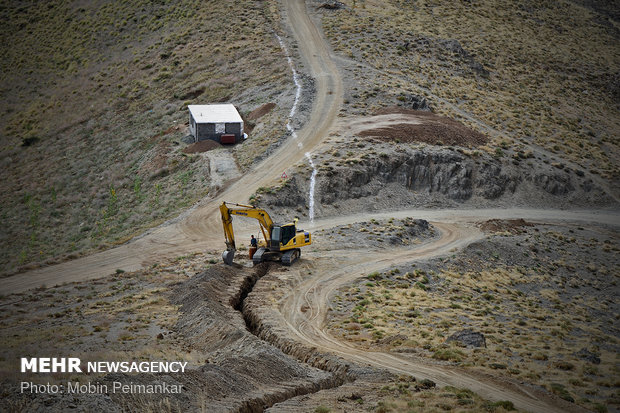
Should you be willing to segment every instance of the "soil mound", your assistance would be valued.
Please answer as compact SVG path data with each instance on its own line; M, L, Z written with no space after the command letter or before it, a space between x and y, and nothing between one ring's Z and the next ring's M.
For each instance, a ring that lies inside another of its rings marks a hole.
M208 139L194 143L190 145L183 149L183 152L188 154L195 153L201 153L221 147L221 144L213 140Z
M397 114L405 114L414 115L422 121L418 124L402 123L389 126L362 131L359 135L365 137L376 137L387 141L412 142L421 142L434 145L451 145L467 147L473 147L482 145L487 143L487 139L484 135L469 128L456 120L430 113L432 112L407 109L396 107L390 107L379 110L376 115Z
M313 392L330 387L333 380L331 374L298 362L278 349L250 333L242 315L236 308L244 307L243 299L255 281L264 275L269 266L263 265L249 269L238 266L233 267L220 264L211 266L203 272L194 276L178 286L172 295L172 301L181 306L181 316L176 326L177 333L182 336L185 349L206 352L206 363L194 368L191 373L174 377L187 389L186 394L200 395L200 399L179 402L184 410L198 410L195 406L199 403L215 412L246 412L261 411L265 408L294 396Z
M263 116L269 113L276 105L275 103L266 103L251 112L247 115L247 119L250 120L257 120Z
M479 225L481 229L486 232L509 232L513 234L520 234L524 232L524 227L529 227L533 226L533 224L522 219L500 220L502 219L492 219L484 222Z

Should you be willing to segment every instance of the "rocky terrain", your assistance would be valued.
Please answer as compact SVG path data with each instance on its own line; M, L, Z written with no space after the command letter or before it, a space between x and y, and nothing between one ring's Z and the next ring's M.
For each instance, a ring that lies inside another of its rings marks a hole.
M73 377L57 373L43 378L52 383L61 383L67 380L90 380L98 384L110 384L114 381L147 384L164 382L183 385L183 394L146 396L73 394L45 395L18 392L10 375L3 374L2 391L2 409L6 411L61 411L67 409L117 411L193 411L207 408L211 411L269 411L312 411L329 406L348 411L366 411L370 409L393 409L399 406L440 407L466 405L470 408L498 411L512 404L488 402L466 389L450 388L436 389L434 382L407 376L396 376L387 372L357 365L334 356L282 340L275 326L269 326L269 311L265 306L265 294L258 291L247 296L261 277L265 278L265 287L269 288L269 278L286 276L286 268L266 265L250 268L248 258L238 257L240 264L230 268L215 262L216 252L181 257L136 273L118 272L112 280L69 284L53 288L4 297L0 304L2 309L3 372L14 371L16 361L26 347L29 356L40 356L64 349L70 342L74 350L73 355L87 360L105 358L122 360L127 354L189 361L188 374L140 375L111 374ZM404 224L410 228L411 240L419 242L429 232L426 221L404 220ZM57 334L63 331L64 339L47 342L46 337ZM34 312L24 317L24 307ZM40 382L41 377L30 377Z
M254 144L220 149L235 158L230 166L244 171L264 152L270 150L286 135L284 122L294 96L284 54L274 34L272 2L216 3L207 4L191 0L169 4L137 0L125 2L47 2L45 7L29 7L19 0L0 5L2 56L0 75L0 97L4 103L0 116L0 163L2 167L0 214L6 227L0 235L0 276L76 258L88 252L109 248L179 215L209 193L214 194L221 187L209 157L201 151L185 150L189 142L187 105L217 102L233 102L244 117L268 102L275 105L269 112L247 121ZM216 16L234 16L242 30L224 30L224 21Z
M381 272L370 273L337 293L328 324L334 333L368 349L386 348L390 351L447 361L489 372L501 370L513 377L541 384L564 399L595 409L615 403L614 382L608 380L616 375L615 358L618 353L616 321L618 310L614 294L618 280L618 258L617 235L605 228L586 228L579 226L538 225L522 221L495 221L480 223L490 235L485 240L471 244L458 255L404 266L394 266ZM473 341L453 338L465 330L478 332Z
M617 201L604 189L584 174L583 170L569 166L559 160L555 162L530 152L518 152L510 156L501 153L490 155L484 151L456 146L439 148L420 144L401 145L353 136L347 136L334 139L330 148L316 154L318 172L316 176L315 209L317 216L331 216L343 213L355 213L365 211L383 211L401 208L459 208L513 206L556 208L597 206L608 207L617 205ZM281 211L295 209L298 214L307 216L308 196L311 171L303 164L287 174L289 178L270 188L260 188L252 201L266 206L279 207Z
M14 370L25 345L29 356L40 356L65 349L68 342L74 346L73 356L87 360L105 358L123 360L124 355L189 361L187 374L114 374L73 377L61 374L50 375L42 378L53 384L77 380L109 385L113 382L151 384L164 382L183 386L183 393L170 395L76 394L43 394L21 393L9 375L2 374L2 411L91 411L95 409L107 411L230 411L247 412L260 411L272 407L272 411L307 411L336 402L340 408L349 411L365 411L369 408L412 403L417 406L452 405L454 395L464 394L470 405L497 410L502 404L494 405L465 390L455 389L436 390L434 383L358 366L312 349L290 345L281 349L260 338L268 331L261 332L262 315L255 303L245 304L247 294L259 278L268 272L282 270L265 265L253 268L239 265L230 268L217 263L198 273L205 262L214 261L207 253L165 262L153 269L136 273L118 273L112 282L80 283L8 297L2 300L2 337L4 348L3 372ZM63 331L64 339L43 342L48 335L55 335ZM28 308L36 312L25 319L21 308ZM414 400L411 395L421 392L424 401ZM80 293L69 294L72 289ZM105 350L92 353L97 348Z
M33 394L22 394L5 380L3 387L3 410L46 411L80 407L86 411L95 408L110 411L132 410L169 411L201 410L208 407L208 411L257 411L294 396L332 387L340 381L331 374L301 364L248 332L241 312L235 309L241 305L245 288L268 270L267 266L251 269L224 267L219 263L187 280L183 274L167 275L173 267L179 274L184 267L182 259L175 263L169 263L167 269L117 275L116 288L110 292L83 284L70 285L39 294L34 294L3 303L3 340L6 349L23 355L22 343L28 343L30 356L44 355L52 351L62 351L68 341L74 342L75 337L83 337L73 356L93 359L92 348L102 347L115 358L130 352L136 356L140 354L164 358L175 357L189 361L192 370L187 374L155 375L133 375L113 374L89 379L107 385L114 381L152 383L164 381L183 386L184 394L149 398L145 406L145 400L131 395L102 395L93 399L90 395L51 395L42 398ZM33 300L37 300L41 321L32 326L25 326L18 309ZM31 340L42 336L42 332L66 331L66 339L43 346ZM95 322L92 317L102 317L97 307L115 308L120 302L129 307L115 309L107 321ZM87 292L74 303L67 299L67 288ZM70 313L84 314L80 323L58 315ZM137 286L152 287L149 295L142 288L135 304L131 304ZM4 371L15 369L16 357L5 361ZM54 384L70 378L57 375L49 378ZM209 258L203 255L190 260L203 262ZM167 323L156 309L163 312L170 319Z

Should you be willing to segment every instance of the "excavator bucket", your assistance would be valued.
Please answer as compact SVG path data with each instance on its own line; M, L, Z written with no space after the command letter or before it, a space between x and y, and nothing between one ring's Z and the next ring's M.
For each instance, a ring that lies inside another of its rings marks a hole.
M226 265L232 265L235 253L235 250L233 249L229 250L227 250L222 253L222 257L223 261Z

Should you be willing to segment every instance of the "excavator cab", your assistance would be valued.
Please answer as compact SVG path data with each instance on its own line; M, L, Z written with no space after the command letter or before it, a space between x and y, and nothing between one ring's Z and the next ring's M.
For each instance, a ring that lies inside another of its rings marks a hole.
M276 251L280 251L281 247L285 246L295 237L296 233L296 226L294 222L294 224L280 225L275 224L272 230L270 244L270 248Z

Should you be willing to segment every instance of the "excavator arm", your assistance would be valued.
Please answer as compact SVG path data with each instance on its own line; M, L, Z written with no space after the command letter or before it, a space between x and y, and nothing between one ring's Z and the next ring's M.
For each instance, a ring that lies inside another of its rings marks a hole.
M222 257L224 264L231 265L233 260L236 249L232 219L233 215L249 217L258 220L264 239L268 242L270 239L271 230L273 226L273 222L270 216L265 210L248 205L221 202L220 209L227 250L223 252ZM229 207L228 205L234 206L234 208Z
M234 232L232 222L232 217L230 211L225 202L224 201L220 207L221 217L224 231L227 250L235 250L236 248L234 236Z

